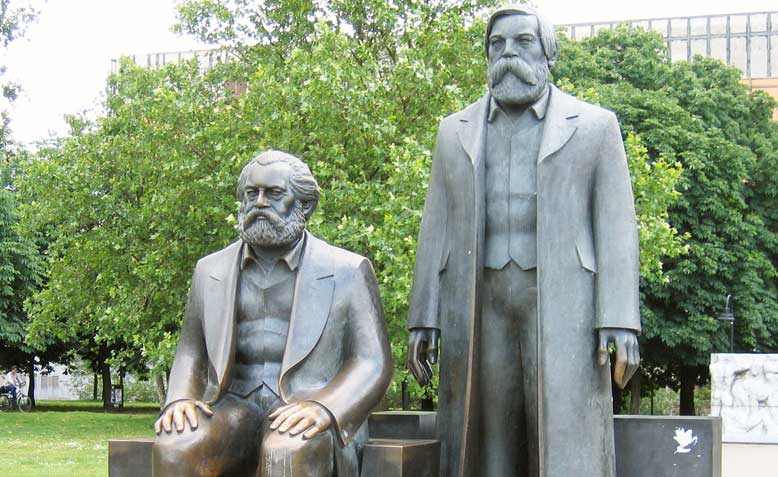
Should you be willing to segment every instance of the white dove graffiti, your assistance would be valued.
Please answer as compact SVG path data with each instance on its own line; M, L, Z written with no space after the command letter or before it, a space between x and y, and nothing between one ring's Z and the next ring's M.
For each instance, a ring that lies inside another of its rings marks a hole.
M687 430L682 428L676 428L675 431L674 439L678 444L674 454L683 453L687 453L691 452L691 446L696 445L698 440L697 436L693 436L693 432L691 429Z

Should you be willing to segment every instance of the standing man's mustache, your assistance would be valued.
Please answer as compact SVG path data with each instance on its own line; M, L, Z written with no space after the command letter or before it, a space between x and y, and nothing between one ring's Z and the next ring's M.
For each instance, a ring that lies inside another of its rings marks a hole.
M538 84L538 77L533 68L526 62L520 58L516 57L501 58L489 68L489 80L492 85L496 85L501 82L504 77L507 73L511 73L522 81L530 85L534 86Z

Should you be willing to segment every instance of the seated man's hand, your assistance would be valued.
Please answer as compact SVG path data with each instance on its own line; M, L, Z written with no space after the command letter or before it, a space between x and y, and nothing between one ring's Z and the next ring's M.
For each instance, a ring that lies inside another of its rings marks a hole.
M187 421L192 431L196 430L199 425L196 409L198 408L205 414L210 417L214 414L211 408L206 404L201 401L195 400L187 400L173 403L165 409L154 425L156 434L160 434L163 430L167 433L171 433L173 423L177 432L183 432L185 428L185 424Z
M329 412L322 406L313 402L303 401L294 403L278 408L268 418L273 421L269 429L276 430L281 433L289 431L290 436L294 436L304 431L303 439L309 439L326 430L331 426L331 418Z

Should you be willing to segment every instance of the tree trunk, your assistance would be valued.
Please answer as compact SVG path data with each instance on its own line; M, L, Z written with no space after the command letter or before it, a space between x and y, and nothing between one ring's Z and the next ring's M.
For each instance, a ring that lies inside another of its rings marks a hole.
M35 361L34 357L31 357L28 366L28 370L29 380L27 394L30 400L33 410L36 406L35 395Z
M102 381L102 393L103 409L111 409L111 374L110 365L106 362L104 362L101 367Z
M641 391L641 385L642 377L640 372L638 371L632 378L630 382L630 414L635 415L640 415Z
M93 374L93 395L92 399L93 401L97 401L98 397L98 373L96 372L94 373Z
M696 370L692 367L682 365L680 375L680 415L685 416L695 416L694 393L696 382Z
M164 379L163 375L158 373L159 374L155 374L155 381L156 387L160 408L164 405L166 394Z

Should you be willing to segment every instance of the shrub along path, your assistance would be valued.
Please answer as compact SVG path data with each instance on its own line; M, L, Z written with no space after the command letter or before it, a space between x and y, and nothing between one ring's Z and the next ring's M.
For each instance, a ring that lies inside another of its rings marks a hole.
M6 475L18 477L104 477L108 475L108 439L153 436L152 426L159 409L156 404L128 404L123 412L104 412L99 403L91 402L40 401L37 411L24 414L14 411L0 413L0 466Z

